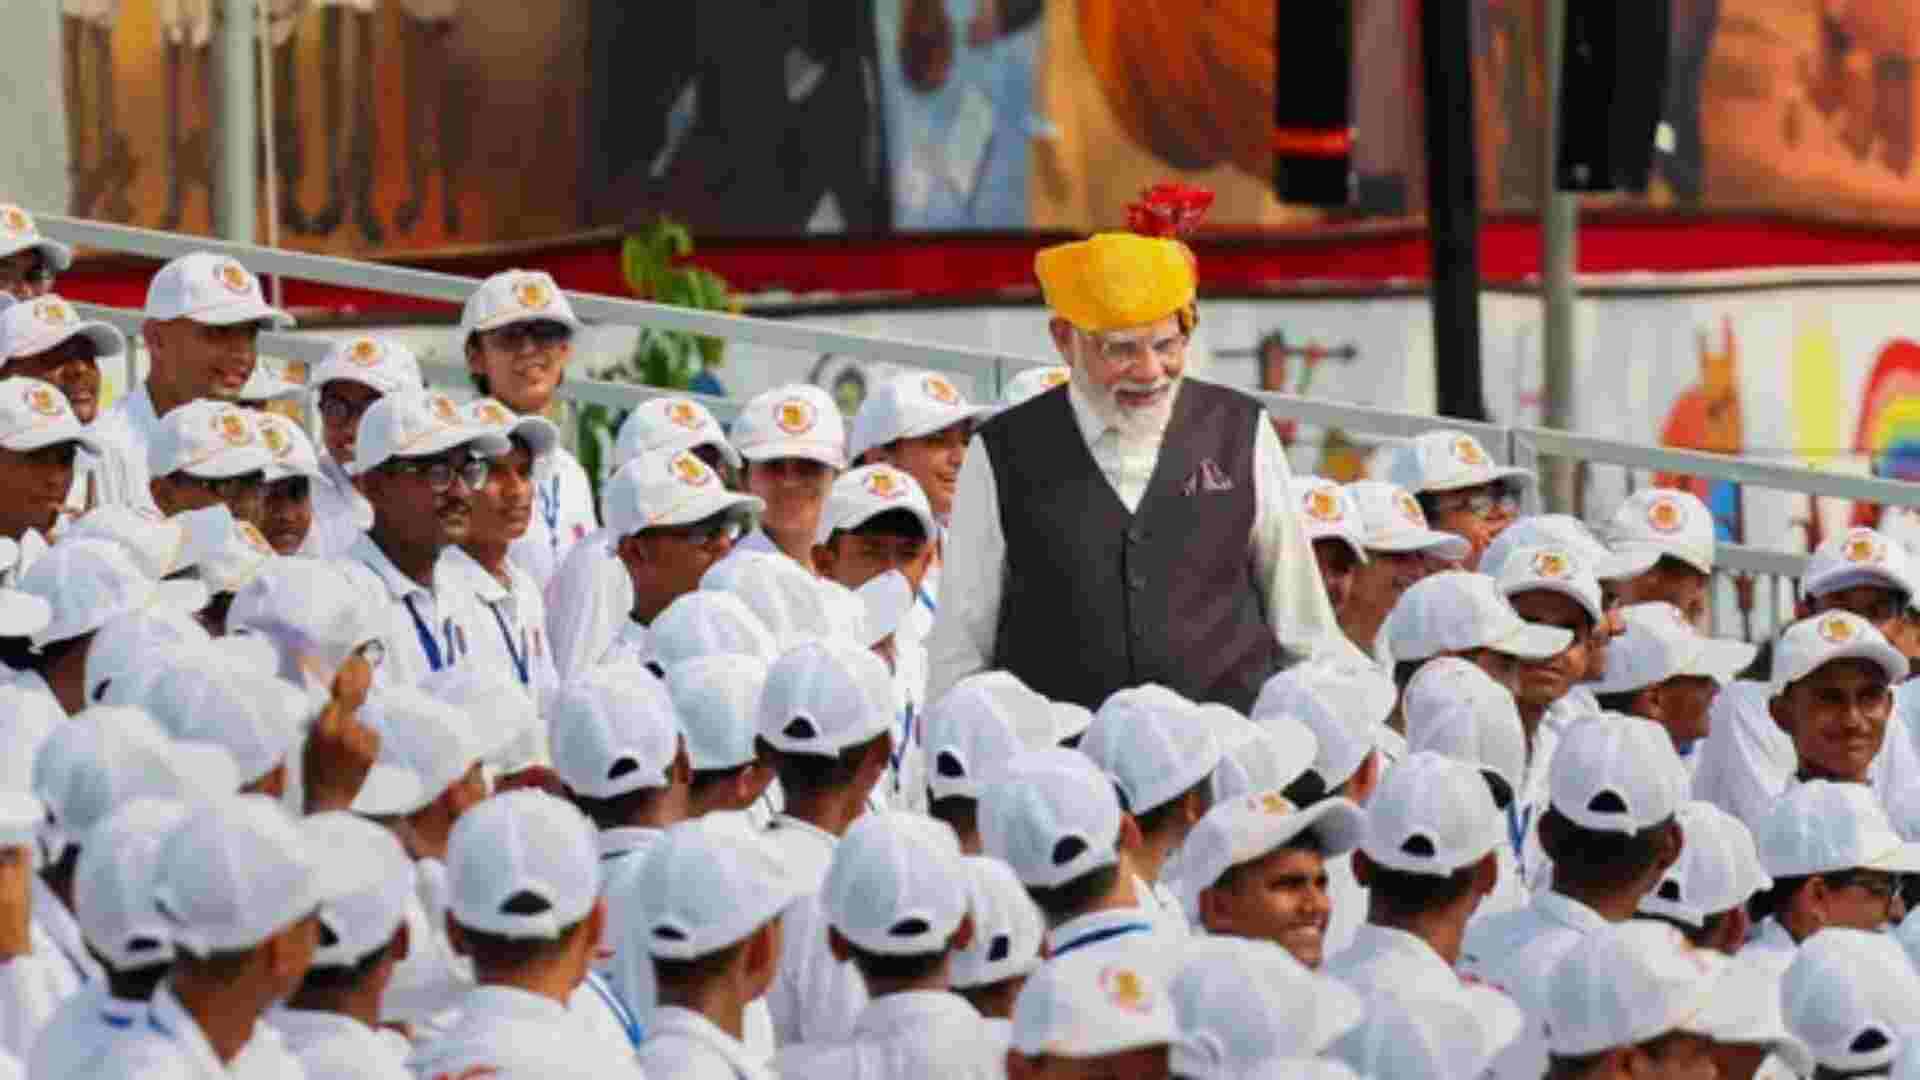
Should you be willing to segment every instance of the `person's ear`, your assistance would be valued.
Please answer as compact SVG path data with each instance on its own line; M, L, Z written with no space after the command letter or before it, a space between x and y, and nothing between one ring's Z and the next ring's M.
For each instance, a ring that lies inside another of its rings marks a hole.
M389 959L396 964L406 959L411 951L411 935L410 928L403 918L390 941L389 948Z
M1472 891L1483 897L1489 895L1498 888L1500 877L1500 866L1496 851L1489 851L1475 867L1475 879Z
M606 899L602 896L597 898L587 917L586 925L582 928L586 951L589 958L598 949L605 936L608 912Z
M828 941L830 952L836 962L843 964L850 962L852 958L852 946L841 934L837 929L828 926Z
M1122 813L1117 847L1123 852L1135 852L1144 847L1144 837L1136 818L1130 814Z
M1684 842L1684 832L1677 820L1669 823L1662 835L1660 842L1656 870L1652 877L1657 882L1680 856Z
M1659 723L1664 723L1664 702L1659 685L1644 688L1634 694L1631 700L1632 714Z
M1776 726L1790 737L1794 735L1786 699L1787 694L1791 693L1791 687L1787 687L1777 696L1769 698L1767 705L1768 711Z
M687 787L691 785L692 773L689 756L683 737L673 760L669 765L668 778L670 786Z
M1717 945L1720 951L1733 955L1746 940L1751 929L1751 919L1744 906L1737 906L1726 913L1723 918Z
M775 918L762 925L747 941L743 959L744 971L751 986L770 986L777 972L781 954L780 939L780 920Z
M972 943L975 932L975 926L972 916L968 913L962 920L948 940L948 951L957 952L967 949Z
M1048 327L1050 336L1056 349L1070 367L1074 359L1073 348L1075 331L1071 323L1061 317L1054 317L1049 322Z
M831 580L836 580L835 575L838 565L838 557L837 547L833 544L815 544L812 549L813 559L821 577Z
M1352 852L1350 865L1356 881L1363 888L1371 888L1377 864L1363 851L1357 848Z
M464 350L467 367L470 373L484 377L484 362L480 346L476 335L470 333L464 345Z
M456 921L450 911L445 917L445 926L449 943L455 953L462 956L470 956L470 946L463 930Z
M1197 785L1183 796L1181 816L1185 824L1190 827L1196 825L1207 812L1209 795L1203 787Z
M1198 921L1201 927L1213 933L1219 933L1229 925L1230 915L1228 903L1224 894L1216 885L1200 890L1197 897Z

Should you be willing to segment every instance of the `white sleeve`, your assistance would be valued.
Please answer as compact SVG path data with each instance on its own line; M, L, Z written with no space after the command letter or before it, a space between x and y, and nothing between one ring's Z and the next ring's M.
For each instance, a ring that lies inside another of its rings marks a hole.
M1256 512L1252 539L1262 591L1265 596L1269 621L1281 646L1301 657L1331 657L1369 663L1340 630L1318 570L1317 562L1289 498L1290 468L1269 416L1263 409L1259 418L1255 449Z
M935 702L958 681L990 666L1004 588L1006 545L1003 535L994 474L985 444L975 435L960 472L943 565L939 608L928 644L929 674L926 701Z

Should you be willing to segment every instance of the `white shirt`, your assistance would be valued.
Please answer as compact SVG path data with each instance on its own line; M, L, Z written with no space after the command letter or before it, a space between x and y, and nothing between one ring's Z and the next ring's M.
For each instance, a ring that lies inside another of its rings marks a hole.
M1154 925L1156 932L1176 938L1188 936L1192 931L1183 908L1174 892L1159 881L1149 882L1135 875L1134 882L1136 903Z
M990 667L998 629L1006 563L1006 547L993 468L986 445L977 434L972 440L958 479L941 589L944 598L929 643L931 674L928 700L936 700L962 678ZM1363 660L1339 630L1310 545L1294 513L1288 491L1291 471L1277 437L1263 410L1255 433L1254 468L1256 512L1248 543L1268 619L1280 644L1301 656L1336 653ZM1117 440L1073 386L1068 394L1079 431L1097 465L1129 512L1136 510L1147 489L1159 448L1146 460L1122 462Z
M446 896L444 867L434 859L415 862L416 888L408 898L405 920L409 933L409 954L398 963L382 1000L382 1021L426 1025L446 1020L475 983L469 960L454 951L445 930Z
M783 853L788 873L800 890L808 893L817 892L824 882L837 842L837 837L806 821L781 813L775 817L768 834Z
M377 673L382 682L397 685L418 685L429 673L462 661L469 654L483 615L476 611L477 603L466 583L448 571L449 561L444 551L434 570L434 587L430 590L404 574L364 532L339 562L366 592L374 626L380 630L386 653Z
M1438 953L1423 939L1407 931L1365 922L1354 933L1352 943L1338 953L1328 953L1321 972L1340 980L1365 996L1380 993L1395 995L1418 994L1435 985L1460 986L1460 978Z
M1142 941L1164 943L1170 940L1146 908L1137 906L1098 911L1078 916L1049 931L1045 939L1045 955L1052 958L1074 951L1137 948Z
M161 423L143 381L113 407L88 426L88 432L100 442L105 454L91 465L97 468L102 489L99 493L103 505L110 502L137 507L155 508L149 482L148 453Z
M1798 945L1783 925L1773 916L1759 922L1750 940L1740 949L1739 955L1760 964L1777 976L1783 976L1797 954Z
M587 1037L596 1040L605 1047L605 1052L612 1056L629 1055L637 1051L643 1032L637 1014L615 990L606 975L601 972L590 970L568 999L567 1011L588 1033Z
M536 706L544 706L559 685L547 639L545 602L540 589L526 571L508 559L505 568L510 584L502 582L459 547L448 548L435 573L451 573L471 591L480 617L470 631L471 656L462 660L506 672L525 688ZM543 747L529 758L545 758Z
M196 1021L172 993L169 985L163 982L151 999L144 1026L122 1042L93 1069L82 1075L145 1080L304 1080L305 1074L295 1057L288 1052L279 1034L263 1020L256 1021L249 1039L231 1062L223 1064Z
M32 918L57 948L59 957L70 969L76 985L104 980L105 972L86 947L84 935L75 918L41 877L35 875L31 881L33 911Z
M1004 1054L989 1035L984 1020L966 999L947 991L915 991L888 995L870 1002L860 1013L849 1039L841 1045L805 1045L783 1049L774 1062L775 1071L785 1080L879 1080L883 1078L951 1080L997 1080L1004 1075Z
M99 455L83 449L76 455L72 482L66 504L68 512L78 515L95 506L117 505L135 507L150 507L152 503L151 491L145 486L147 475L143 456L135 463L135 453L126 443L125 428L97 421L87 429L100 448Z
M918 640L909 639L904 632L896 635L894 643L893 681L896 703L896 724L889 770L891 775L885 783L891 808L925 813L928 805L923 722L926 707L927 653Z
M443 1035L416 1046L407 1066L417 1077L459 1076L488 1068L523 1077L563 1076L571 1080L636 1080L643 1075L633 1057L614 1055L556 1000L511 987L488 985L475 988L464 999L460 1017Z
M83 985L74 968L63 955L37 916L30 926L31 951L0 964L0 1050L22 1060L29 1056L35 1037L65 1001L76 994Z
M612 548L618 537L602 528L575 544L544 589L550 652L560 681L568 682L602 660L624 623L628 622L633 605L633 588L626 568Z
M391 1030L370 1028L353 1017L333 1012L276 1008L268 1016L273 1029L279 1033L288 1051L306 1067L309 1060L328 1062L321 1070L330 1075L336 1073L330 1063L344 1059L356 1062L353 1075L371 1080L402 1080L409 1077L404 1064L411 1047L404 1038ZM310 1077L317 1070L308 1067Z
M345 557L358 537L373 526L373 506L357 489L343 467L323 450L318 459L320 475L310 484L313 522L300 553L311 557L333 559Z
M598 527L591 485L584 469L573 455L563 447L556 446L536 464L533 476L535 488L532 520L526 533L510 547L510 558L524 569L543 590L573 546Z
M676 1006L663 1006L654 1010L647 1023L647 1036L638 1054L641 1067L650 1080L774 1080L774 1073L740 1041L727 1034L704 1015Z
M1330 903L1329 922L1322 941L1323 957L1345 950L1351 945L1360 926L1365 922L1369 901L1369 891L1359 883L1352 869L1351 852L1325 858L1323 864L1329 880L1328 889Z
M1548 992L1554 965L1584 936L1608 925L1598 913L1561 893L1546 891L1536 893L1529 907L1475 919L1466 927L1459 970L1508 993L1528 1017L1521 1036L1495 1059L1492 1070L1503 1080L1538 1080L1547 1067L1547 1042L1544 1027Z
M646 667L658 663L658 657L651 639L651 633L648 627L628 617L621 623L612 643L598 661L588 666L593 667L620 664Z
M794 902L783 915L780 966L765 998L773 1024L775 1044L781 1048L798 1044L843 1042L849 1038L868 999L865 985L854 965L834 959L827 940L828 920L822 901L816 894Z
M101 1059L111 1055L120 1042L145 1028L147 1003L113 998L103 980L92 984L65 1000L33 1041L30 1054L22 1057L28 1063L27 1076L56 1080L99 1067Z

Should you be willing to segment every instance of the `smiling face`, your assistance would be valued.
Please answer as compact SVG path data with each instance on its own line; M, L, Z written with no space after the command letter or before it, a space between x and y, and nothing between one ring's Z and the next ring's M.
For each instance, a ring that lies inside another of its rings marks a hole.
M872 456L893 465L912 476L923 489L936 518L944 523L949 515L957 489L958 474L965 457L973 426L970 420L922 437L900 439L876 451Z
M79 444L69 442L25 452L0 448L0 490L8 494L0 502L0 536L17 539L29 529L49 532L57 520L72 484L74 464Z
M1302 965L1318 969L1324 957L1324 936L1330 920L1332 904L1324 858L1316 849L1287 846L1234 868L1201 895L1202 922L1210 933L1271 941L1286 948Z
M483 380L486 392L521 414L541 413L549 406L571 358L571 332L565 324L550 320L535 320L516 323L472 335L466 348L469 369Z
M1064 320L1056 319L1050 324L1055 344L1070 368L1070 377L1096 413L1126 439L1159 435L1170 419L1173 403L1187 360L1188 337L1177 316L1169 316L1151 325L1097 333L1078 330Z
M1791 684L1769 704L1776 723L1792 737L1802 771L1812 777L1865 783L1873 760L1880 751L1894 700L1885 671L1866 660L1847 659L1831 661Z
M77 336L51 349L36 354L14 358L5 362L7 374L34 377L53 384L65 393L77 418L84 424L92 422L97 414L101 377L94 343L82 336Z
M235 401L256 367L259 323L244 323L221 326L201 324L188 318L146 322L143 332L151 358L149 381L162 389L164 398L181 403L203 398Z
M1562 593L1542 588L1512 594L1509 598L1512 607L1526 622L1565 629L1573 634L1573 642L1567 649L1544 661L1520 661L1516 698L1523 707L1544 708L1565 695L1575 683L1588 677L1588 643L1593 627L1593 621L1585 608Z
M485 483L474 494L470 504L471 512L465 544L507 545L523 536L531 522L534 486L532 453L524 439L514 437L511 452L493 460Z

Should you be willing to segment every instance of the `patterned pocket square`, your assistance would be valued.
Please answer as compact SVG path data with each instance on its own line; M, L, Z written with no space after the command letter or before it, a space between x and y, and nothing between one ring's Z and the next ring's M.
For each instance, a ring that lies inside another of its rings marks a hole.
M1199 473L1202 489L1210 493L1222 493L1234 490L1233 482L1214 460L1209 458L1201 462Z

